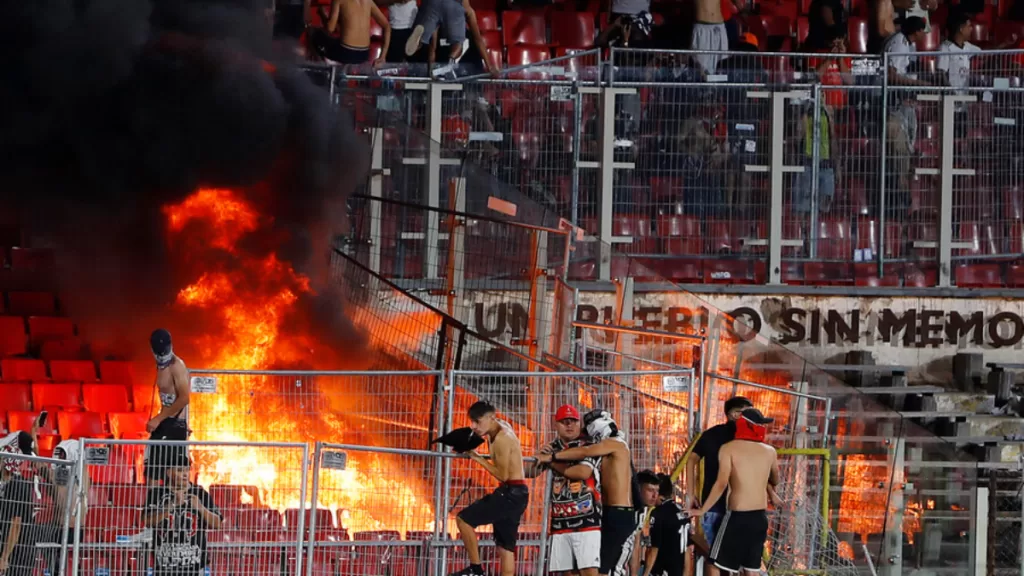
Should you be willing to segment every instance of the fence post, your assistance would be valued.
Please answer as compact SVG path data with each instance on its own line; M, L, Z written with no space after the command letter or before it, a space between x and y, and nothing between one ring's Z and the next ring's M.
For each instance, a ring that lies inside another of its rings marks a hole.
M583 97L578 80L574 80L572 88L573 94L573 130L572 153L571 189L570 212L570 221L572 225L579 226L579 186L582 131L582 109Z
M430 150L427 156L425 173L427 181L427 205L435 209L440 207L440 168L443 163L461 162L441 158L442 127L443 115L442 103L444 91L461 91L461 84L452 84L433 82L427 85L427 120ZM439 214L435 211L428 211L427 216L425 246L424 277L428 280L438 279Z
M59 556L59 561L60 573L63 573L67 565L68 537L70 526L71 511L74 509L76 518L82 515L83 506L86 502L81 498L82 488L85 484L82 479L78 474L79 463L75 461L74 465L75 473L71 475L69 469L70 482L72 483L68 488L68 498L70 499L74 494L74 507L65 502L65 516L62 525L63 529L61 537L61 550ZM84 450L81 450L79 456L80 461L84 456ZM71 544L77 547L77 544L73 541ZM85 444L80 444L83 448ZM76 571L71 574L77 574Z
M82 514L77 514L75 519L74 536L74 544L72 558L72 567L71 574L75 575L79 574L82 522ZM84 438L80 440L81 451L77 465L77 474L78 478L83 478L86 471L85 463L88 446L88 440ZM87 494L84 482L79 482L77 487L80 499L87 498Z
M468 321L460 313L463 307L457 306L456 301L464 292L465 280L465 218L451 213L447 219L447 227L449 236L446 281L446 293L449 315L461 321ZM455 212L465 212L465 199L466 179L462 177L455 177L449 183L449 209Z
M881 136L879 174L879 198L878 202L879 222L879 231L878 235L879 249L877 257L878 265L878 277L884 277L884 260L886 236L885 232L887 216L886 197L886 152L888 137L888 97L889 93L888 76L889 54L883 52L881 63L882 88L881 109L881 121L880 132Z
M814 106L812 136L812 151L810 211L809 231L808 236L810 241L809 252L811 258L817 258L818 250L818 244L820 233L819 229L818 196L819 192L820 146L822 136L820 126L822 110L821 93L821 85L816 83L813 87L812 97Z
M781 285L781 263L784 183L783 167L784 163L784 117L787 94L777 93L772 96L772 120L770 175L769 254L768 271L768 285Z
M551 494L553 483L553 472L548 472L545 476L544 492L541 522L541 532L538 559L537 574L547 574L546 565L547 565L546 558L547 550L551 501Z
M953 274L952 255L952 248L972 248L972 243L952 243L953 183L954 176L974 176L974 169L962 169L954 167L955 145L954 119L958 102L973 102L977 100L976 96L945 94L942 97L942 116L941 189L939 221L938 266L938 287L950 287Z
M317 517L316 513L319 491L319 483L322 454L322 442L317 441L315 445L313 460L312 465L313 470L312 491L310 500L311 512L310 517L307 564L306 569L306 576L313 576L313 570L316 540L315 542L315 536ZM305 509L306 503L305 494L303 493L302 504L301 508ZM308 455L308 445L303 456L305 461ZM304 535L300 534L300 542L304 541ZM300 554L297 555L297 563L302 551L300 547ZM301 574L297 566L296 573ZM305 489L305 482L303 482L303 492Z
M302 574L302 562L303 544L305 541L305 515L306 517L305 505L307 501L307 489L309 478L308 478L310 466L310 453L308 444L303 444L302 459L303 464L301 478L300 502L303 504L299 507L303 512L299 514L298 525L298 536L296 546L296 561L295 574ZM316 503L313 502L309 512L311 529L309 531L310 547L311 553L313 548L312 542L315 537L312 527L315 527Z
M974 545L969 552L973 558L973 566L972 573L976 576L985 576L989 555L993 553L989 551L989 486L977 486L974 490L974 506L975 512L971 520L971 533L974 539ZM989 473L996 472L990 469ZM994 478L994 474L989 475Z
M615 241L612 234L612 223L614 203L614 170L619 169L635 169L634 162L614 162L615 139L616 98L620 94L635 94L637 89L604 87L599 89L601 97L599 132L598 136L600 149L599 168L600 172L599 185L600 216L599 223L599 279L606 281L611 279L612 246Z
M382 178L390 171L385 171L383 167L383 128L371 128L371 166L369 191L371 198L378 199L382 198ZM380 200L370 200L369 205L370 210L369 239L370 243L368 267L375 273L380 273L382 239L381 234L381 212L382 208Z

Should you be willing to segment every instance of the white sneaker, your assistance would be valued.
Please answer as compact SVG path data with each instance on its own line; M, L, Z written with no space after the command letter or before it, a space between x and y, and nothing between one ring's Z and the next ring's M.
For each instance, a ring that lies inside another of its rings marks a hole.
M413 29L407 41L405 48L405 54L409 57L413 56L417 51L419 49L420 43L424 33L424 27L421 25L416 25Z
M459 55L452 60L456 63L460 61L467 52L470 45L468 37L462 41L461 46L461 51Z

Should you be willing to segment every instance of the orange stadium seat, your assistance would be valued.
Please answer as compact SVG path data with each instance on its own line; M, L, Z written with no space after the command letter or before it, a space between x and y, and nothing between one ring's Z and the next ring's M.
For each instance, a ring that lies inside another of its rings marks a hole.
M72 381L93 382L97 381L96 369L95 365L92 361L76 360L53 360L49 362L51 378L56 381Z
M56 300L53 293L47 292L31 292L18 291L8 293L8 298L9 302L8 311L11 314L25 316L51 316L56 315Z
M131 406L126 388L122 385L110 384L84 384L82 388L83 398L83 405L87 411L100 412L131 412Z
M152 385L136 385L132 387L132 400L135 412L151 413L153 406L157 401L155 387Z
M110 437L105 421L104 415L96 412L77 412L60 412L58 419L58 428L61 436L66 439L73 438L106 438Z
M43 361L34 359L16 358L7 358L0 361L0 376L6 381L37 382L44 382L49 381L46 371L46 366Z
M77 337L62 337L43 341L39 349L39 357L44 360L81 360L89 358L89 351L83 340Z
M114 484L106 487L109 491L111 505L120 508L142 508L146 503L147 492L148 488L144 485L132 484Z
M552 43L562 46L581 48L588 48L593 46L596 35L596 29L595 25L596 15L589 12L568 12L556 11L551 13L551 36Z
M547 25L543 11L504 11L502 15L502 28L505 47L511 47L516 44L547 44Z
M0 316L0 357L22 355L27 352L28 337L25 331L25 326L24 319L19 316Z
M43 427L39 431L38 447L39 455L49 457L52 453L54 448L60 438L57 428L57 421L60 414L51 412L48 417ZM13 431L19 430L26 431L31 430L39 414L34 411L12 411L8 413L8 430Z
M29 384L13 383L0 383L0 414L5 414L12 411L23 411L28 412L32 411L32 403L31 388Z
M76 383L36 383L32 385L33 404L38 410L55 408L77 410L81 408L81 385Z
M28 317L28 322L30 341L35 347L46 340L72 336L76 335L73 322L67 318L38 316Z
M108 360L99 362L100 378L104 383L117 384L121 384L130 386L136 384L135 371L135 366L132 362L124 361L112 361Z
M146 429L146 425L150 418L147 413L123 411L117 412L112 412L108 413L108 418L111 432L114 437L120 439L148 439L150 435Z

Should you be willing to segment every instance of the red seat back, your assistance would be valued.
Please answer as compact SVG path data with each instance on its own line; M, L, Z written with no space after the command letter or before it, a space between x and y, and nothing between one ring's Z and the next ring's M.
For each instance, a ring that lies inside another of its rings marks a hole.
M53 380L58 381L71 381L94 382L98 380L97 377L95 364L91 361L79 360L53 360L49 362L50 370L50 374Z
M33 316L28 318L29 335L33 342L39 343L43 340L51 338L57 338L67 336L75 336L74 324L70 319L58 317Z
M64 439L77 438L105 438L110 436L106 426L104 416L95 412L65 412L60 413L58 419L59 432Z
M52 271L55 266L55 260L53 250L42 248L27 248L13 247L11 250L11 268L16 271L37 272L45 272Z
M853 244L848 221L836 218L824 218L819 223L819 234L817 250L817 257L824 259L852 260L853 255Z
M493 10L485 9L474 9L479 29L482 32L495 31L499 31L498 18L497 13Z
M104 383L115 384L121 384L130 386L136 383L134 364L126 361L101 361L99 365L101 379Z
M21 411L28 412L32 412L32 403L31 388L29 384L17 383L0 383L0 415L13 411L16 412Z
M562 46L581 48L589 48L593 45L596 34L595 21L596 15L589 12L573 12L557 11L551 13L552 43Z
M510 47L516 44L547 44L547 25L543 12L531 11L512 11L502 12L502 27L505 46Z
M23 318L19 316L0 316L0 357L22 355L26 353L28 340L25 329L25 323Z
M534 44L530 44L508 45L506 42L509 66L518 66L538 63L550 59L550 53L547 46Z
M0 360L0 373L5 381L48 381L45 364L42 360L13 358Z
M858 17L851 17L848 21L848 47L851 52L857 54L866 54L868 51L869 27L868 21L864 18Z
M148 439L150 435L146 429L146 425L149 419L149 415L145 413L125 411L119 412L109 412L108 417L111 432L114 437L120 439Z
M54 295L48 292L11 292L8 294L9 304L8 312L14 315L29 316L34 315L51 316L56 314L56 301Z
M83 397L83 404L86 410L94 412L131 412L131 406L126 389L123 385L109 384L84 384L82 389Z
M31 430L39 414L34 411L12 411L8 413L8 430ZM57 422L59 414L50 413L44 425L40 430L41 434L49 435L58 436L57 426Z
M33 403L38 411L50 407L77 409L81 407L81 385L76 383L36 383L32 385Z

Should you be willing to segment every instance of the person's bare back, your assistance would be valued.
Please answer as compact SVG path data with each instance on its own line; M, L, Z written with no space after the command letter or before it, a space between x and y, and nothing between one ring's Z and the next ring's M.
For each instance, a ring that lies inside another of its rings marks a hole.
M494 464L501 473L503 481L520 481L525 479L522 451L520 442L510 427L502 422L500 431L491 441L491 453L494 460Z
M364 48L370 46L370 25L371 19L387 22L373 0L333 0L327 27L328 31L333 34L338 30L338 36L342 44L354 48Z
M776 468L777 456L775 449L767 444L743 440L735 440L723 445L719 455L720 461L728 458L730 471L727 510L739 511L762 510L767 509L768 499L766 488Z

